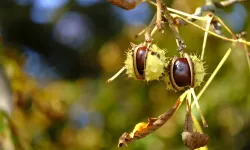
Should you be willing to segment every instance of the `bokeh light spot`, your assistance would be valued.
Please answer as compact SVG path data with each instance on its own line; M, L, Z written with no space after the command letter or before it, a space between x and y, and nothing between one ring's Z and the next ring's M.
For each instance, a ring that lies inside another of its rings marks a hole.
M67 0L52 0L54 1L48 0L35 0L31 9L31 20L37 23L46 23L51 21L53 17L53 16L58 9L63 6L69 1Z
M25 51L24 55L26 56L26 61L23 67L23 70L30 76L38 79L39 80L48 81L54 79L58 79L59 77L59 76L56 72L54 68L50 67L46 62L43 57L39 55L39 54L28 48L26 48Z
M68 12L62 16L56 24L54 30L54 38L59 42L63 44L72 48L77 48L83 44L83 42L88 42L85 47L86 49L86 46L90 46L90 44L88 40L92 37L92 34L91 23L87 16L85 16L75 12Z
M99 61L101 66L104 71L109 72L113 72L117 70L122 66L121 62L122 62L121 54L122 50L119 47L115 42L106 42L101 48L99 52ZM111 58L113 59L110 59Z
M246 8L241 4L237 3L235 4L234 4L232 12L228 13L220 9L218 10L216 10L215 14L222 18L232 31L237 33L242 31L244 28L248 16Z
M59 8L65 5L68 1L69 0L35 0L34 2L34 6L37 7L50 9L54 9Z

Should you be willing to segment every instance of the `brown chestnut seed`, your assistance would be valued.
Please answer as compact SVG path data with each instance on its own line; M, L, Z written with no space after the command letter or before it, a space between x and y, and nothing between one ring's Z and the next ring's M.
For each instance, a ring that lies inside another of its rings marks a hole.
M170 67L170 81L175 89L178 91L179 91L186 89L184 88L189 86L192 87L194 86L194 78L193 63L189 55L188 54L184 54L184 57L179 58L175 57L172 59Z
M147 54L148 50L147 52L147 48L146 46L142 46L140 47L136 50L134 51L134 55L137 57L134 57L134 64L133 62L134 66L135 74L136 75L138 79L143 79L145 78L145 74L144 74L146 59Z
M190 68L188 62L186 58L178 58L174 63L173 71L173 75L175 83L180 87L187 86L191 84L191 77Z

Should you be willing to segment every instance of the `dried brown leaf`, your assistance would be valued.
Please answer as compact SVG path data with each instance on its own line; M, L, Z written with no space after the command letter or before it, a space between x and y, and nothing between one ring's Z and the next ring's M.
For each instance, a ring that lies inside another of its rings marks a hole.
M143 123L145 122L139 123L136 125L131 133L128 133L126 132L119 138L118 147L122 147L125 145L127 146L130 142L134 141L134 140L143 138L148 135L160 128L163 125L169 120L181 104L182 100L179 100L182 98L179 98L171 109L163 114L156 118L150 118L148 119L148 123Z
M142 0L107 0L114 5L115 5L123 9L128 10L134 9L139 3L141 3Z
M182 133L182 139L186 147L193 150L194 149L195 149L206 146L208 142L209 138L209 136L198 132L193 132L193 121L191 115L191 106L187 99L187 109L185 121L184 127L184 131Z
M186 147L187 147L193 150L194 149L195 149L206 146L208 142L209 138L210 137L204 134L202 134L198 132L182 132L182 139Z

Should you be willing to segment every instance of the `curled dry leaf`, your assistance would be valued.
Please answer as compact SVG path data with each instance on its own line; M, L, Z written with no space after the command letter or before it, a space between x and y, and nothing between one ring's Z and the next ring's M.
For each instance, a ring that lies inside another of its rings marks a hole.
M182 139L185 145L189 148L193 150L194 149L195 149L206 146L208 142L209 138L210 137L204 134L202 134L198 132L182 132Z
M114 5L115 5L123 9L128 10L133 9L140 3L141 3L142 0L107 0Z
M125 132L119 139L118 146L118 147L122 147L125 145L127 146L128 144L137 139L140 139L145 137L158 129L168 121L172 116L173 115L180 105L182 101L180 97L176 102L172 108L168 111L156 118L150 118L148 119L148 123L139 123L135 126L133 131L130 133Z
M191 106L187 99L187 109L185 121L184 127L184 131L182 133L182 139L186 147L193 150L198 148L203 147L208 144L209 136L206 135L198 132L193 132L193 121L191 115Z

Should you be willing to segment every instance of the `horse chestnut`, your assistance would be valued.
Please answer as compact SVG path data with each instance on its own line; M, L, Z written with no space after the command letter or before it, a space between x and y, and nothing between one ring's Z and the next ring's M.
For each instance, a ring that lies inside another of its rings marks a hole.
M168 66L167 64L168 72L168 76L165 77L165 81L167 84L167 88L169 89L173 89L179 91L183 90L188 87L195 87L200 85L205 75L205 69L203 65L203 62L196 57L198 56L189 56L188 54L184 54L183 57L177 58L178 57L174 57L170 60Z
M161 49L153 43L151 46L147 47L143 44L139 45L135 46L127 52L127 58L125 61L126 74L130 77L135 79L144 80L148 81L157 80L161 77L165 70L164 69L166 61L165 52L165 50Z

